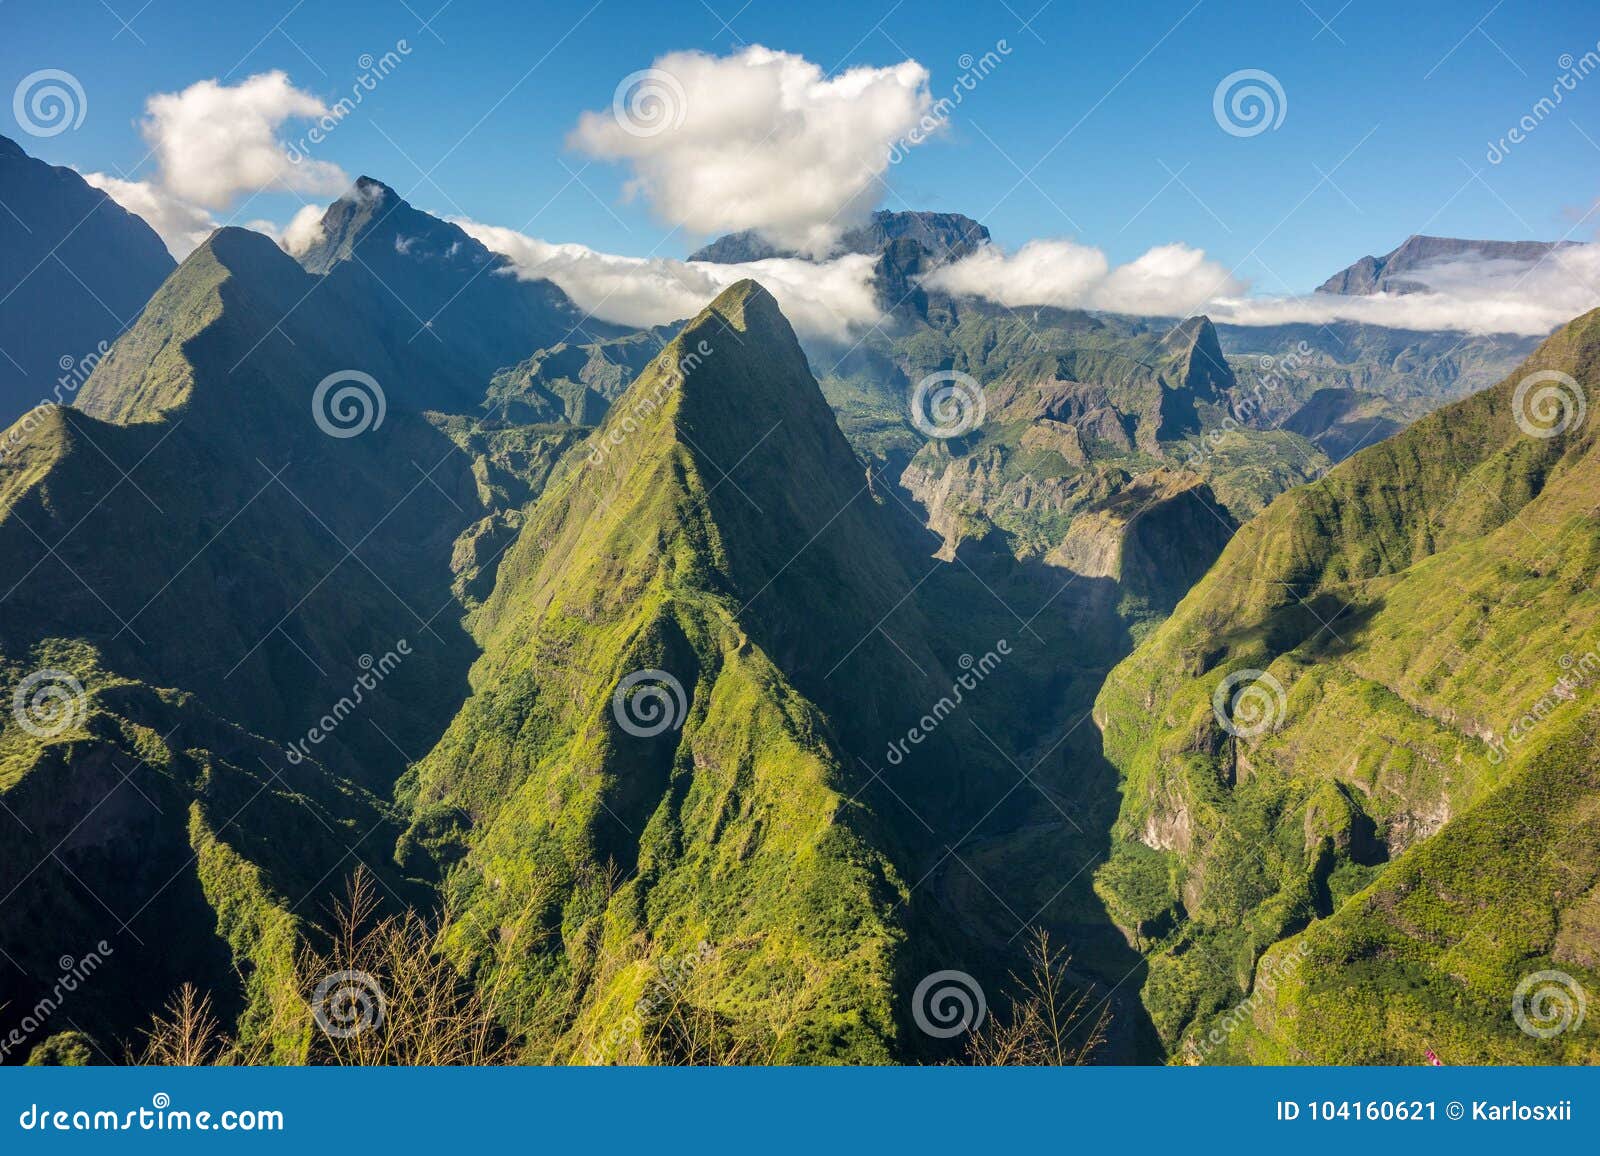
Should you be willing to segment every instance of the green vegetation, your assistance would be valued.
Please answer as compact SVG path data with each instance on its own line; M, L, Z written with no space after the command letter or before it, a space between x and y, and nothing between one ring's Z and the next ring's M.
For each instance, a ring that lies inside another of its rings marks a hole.
M1520 978L1553 967L1593 986L1596 960L1586 931L1595 883L1593 719L1585 672L1565 696L1548 692L1600 639L1600 602L1593 593L1600 543L1590 512L1600 461L1589 425L1549 439L1525 435L1514 420L1513 391L1524 375L1543 368L1593 382L1600 367L1600 314L1589 314L1553 337L1506 383L1440 411L1277 502L1241 532L1171 618L1109 678L1095 709L1125 794L1115 839L1173 857L1165 897L1181 918L1170 943L1152 961L1143 999L1170 1047L1195 1049L1249 992L1261 966L1303 947L1305 959L1213 1057L1290 1062L1413 1062L1431 1046L1449 1062L1568 1062L1596 1055L1592 1026L1549 1043L1520 1033L1509 1011ZM1225 674L1262 671L1281 688L1252 675L1271 724L1226 734L1211 702ZM1147 918L1160 902L1157 872L1119 867L1119 855L1097 880L1112 910ZM1543 698L1549 705L1526 742L1508 727Z

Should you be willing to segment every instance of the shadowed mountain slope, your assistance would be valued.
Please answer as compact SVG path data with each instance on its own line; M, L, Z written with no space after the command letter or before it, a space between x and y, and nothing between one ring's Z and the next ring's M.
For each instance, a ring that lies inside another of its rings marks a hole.
M154 231L142 220L87 183L76 172L29 157L14 141L0 137L0 250L0 423L7 426L27 408L44 401L70 402L73 392L93 368L103 341L107 345L120 335L176 264Z

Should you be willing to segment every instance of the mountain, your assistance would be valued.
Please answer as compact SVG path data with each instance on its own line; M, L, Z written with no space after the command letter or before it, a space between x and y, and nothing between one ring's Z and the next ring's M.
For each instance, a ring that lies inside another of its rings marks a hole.
M1111 674L1095 705L1106 755L1119 771L1123 804L1096 887L1121 926L1151 950L1142 999L1169 1048L1188 1058L1229 1062L1420 1063L1430 1049L1448 1063L1596 1062L1600 1048L1594 1024L1546 1039L1518 1030L1512 1004L1553 970L1592 990L1600 978L1594 915L1600 875L1600 777L1590 685L1600 665L1600 604L1594 592L1600 537L1594 515L1600 472L1592 387L1600 370L1600 311L1572 321L1501 384L1438 411L1275 502L1242 529L1169 619Z
M460 616L486 593L522 513L576 439L574 431L482 424L490 376L567 333L578 313L558 290L499 277L453 244L395 247L386 226L428 227L401 202L369 186L334 207L327 230L341 241L310 273L264 235L222 228L175 270L77 393L76 406L37 408L0 436L0 667L7 688L38 688L41 728L8 711L0 735L0 796L24 829L0 860L3 948L27 973L2 1027L34 1006L20 996L50 990L63 952L80 955L105 938L116 954L73 1018L105 1048L117 1050L184 981L202 986L241 1035L266 1032L288 1000L296 955L317 937L348 871L367 864L391 903L428 906L428 883L404 878L391 851L407 820L390 797L397 777L434 744L465 696L473 648ZM353 199L394 208L392 221L347 219ZM271 1056L303 1059L306 1039L265 1037ZM417 336L416 309L441 303L435 331Z
M943 263L966 255L990 240L989 230L980 223L958 213L881 210L873 213L869 223L844 231L835 252L880 255L900 241L910 242L936 263ZM687 260L734 264L773 258L798 258L801 254L774 246L754 229L722 236L691 254Z
M633 1006L686 958L701 968L686 1002L753 1060L884 1062L922 1049L905 1016L904 979L943 938L920 914L931 896L912 892L942 851L930 832L967 829L1014 786L975 733L939 733L886 794L871 771L886 742L916 725L930 687L950 686L976 639L993 649L996 616L979 605L968 627L934 628L930 598L981 599L976 584L930 573L898 507L877 498L810 374L800 346L769 293L744 280L689 323L613 405L582 459L548 488L501 565L498 585L473 624L483 655L471 672L474 691L442 739L401 787L414 818L399 855L413 872L451 866L459 949L471 969L494 967L492 930L535 912L540 948L509 977L523 1006L572 1006L556 1056L613 1058L604 1042L616 1008ZM897 652L874 640L886 622ZM648 698L626 698L641 678Z
M966 302L940 301L930 315L929 328L897 344L911 381L941 371L964 374L984 388L983 421L970 431L949 439L922 439L902 471L901 482L928 511L929 524L945 537L947 553L997 532L1011 553L1057 565L1082 553L1065 545L1082 517L1082 532L1104 533L1106 509L1122 506L1121 494L1139 492L1160 503L1181 494L1211 510L1209 530L1182 538L1194 556L1176 572L1201 574L1238 523L1288 486L1326 469L1327 458L1299 436L1243 426L1230 413L1245 392L1211 322L1202 316L1159 327L1129 320L1047 309L1009 310ZM1149 605L1169 609L1183 591L1169 589ZM1189 480L1174 488L1169 472L1183 470Z
M1362 448L1382 441L1401 430L1404 424L1389 415L1389 406L1381 396L1350 389L1324 388L1317 391L1279 427L1306 437L1336 461L1342 460Z
M68 402L109 345L127 328L175 264L153 229L67 168L52 166L27 155L15 142L0 136L0 203L8 210L0 214L0 425L8 425L28 408L44 401Z
M1331 277L1316 292L1343 295L1404 294L1430 291L1426 275L1431 269L1451 263L1467 261L1495 264L1500 270L1515 273L1533 267L1552 251L1578 244L1574 242L1519 242L1485 241L1412 235L1397 248L1380 257L1367 256Z
M390 341L411 351L447 359L457 373L466 372L478 389L491 372L524 359L531 351L579 338L590 341L624 335L628 330L588 317L550 281L518 279L508 258L492 252L455 225L417 210L384 183L365 176L325 211L316 240L297 257L310 274L352 276L361 295L375 289L400 308L404 321ZM354 268L368 275L370 284L353 277Z

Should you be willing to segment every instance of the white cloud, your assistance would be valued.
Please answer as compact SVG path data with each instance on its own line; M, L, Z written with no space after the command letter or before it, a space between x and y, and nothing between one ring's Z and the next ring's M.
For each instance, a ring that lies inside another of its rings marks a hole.
M953 294L986 298L1008 306L1047 305L1153 316L1179 316L1203 312L1216 321L1251 326L1349 321L1391 328L1541 335L1600 304L1600 244L1559 250L1538 264L1465 257L1406 272L1407 279L1423 283L1428 291L1401 295L1347 296L1321 294L1287 297L1245 296L1247 287L1201 251L1182 244L1159 245L1128 264L1113 268L1099 249L1065 240L1035 240L1010 255L992 244L927 276L923 285Z
M1159 245L1128 264L1112 268L1103 251L1068 240L1043 239L1027 242L1013 255L992 244L931 273L922 284L956 295L983 297L1008 306L1043 305L1149 315L1184 315L1194 311L1216 296L1243 292L1243 287L1221 264L1207 259L1203 251L1180 244Z
M1399 295L1347 296L1320 294L1286 298L1223 298L1206 307L1214 320L1250 326L1351 321L1402 329L1541 335L1600 305L1600 246L1592 244L1556 251L1539 263L1489 261L1475 256L1440 262L1404 274L1407 279L1422 282L1429 291Z
M722 290L746 276L761 282L774 296L790 322L804 336L844 339L881 319L871 282L875 256L854 254L819 263L796 259L775 259L742 264L720 264L606 254L578 244L554 244L508 229L456 218L455 223L492 250L509 256L519 277L550 279L584 309L607 321L642 327L682 320L699 312Z
M252 76L231 87L210 79L198 82L178 93L155 94L148 99L142 129L158 168L151 180L128 180L101 173L84 173L84 180L148 222L179 261L186 257L220 224L212 213L227 210L242 198L261 192L325 193L343 191L351 181L336 164L319 161L292 162L276 131L287 120L324 115L328 111L317 98L293 87L285 73L275 71ZM322 210L309 204L298 211L285 230L266 220L249 220L245 226L278 238L292 254L308 249Z
M886 68L858 67L831 78L802 56L751 46L724 58L696 52L674 52L656 59L650 69L628 77L616 92L613 109L582 114L568 144L595 157L630 162L634 174L628 193L646 197L661 218L702 236L755 227L780 246L824 256L844 229L862 222L877 200L892 145L913 130L931 106L926 68L911 59Z
M303 254L324 237L321 222L325 210L321 205L309 204L298 210L282 232L280 243L289 254L297 257Z
M341 191L350 180L335 163L305 159L293 164L277 134L284 121L325 116L329 110L319 99L294 87L285 72L273 71L252 76L231 87L210 79L200 81L177 93L159 93L148 98L142 130L156 157L161 183L169 194L205 208L221 210L241 196L272 188L310 194Z
M144 219L159 236L176 259L181 260L203 243L218 224L206 210L179 200L152 182L123 180L103 173L91 172L82 174L86 183L103 191L125 209Z

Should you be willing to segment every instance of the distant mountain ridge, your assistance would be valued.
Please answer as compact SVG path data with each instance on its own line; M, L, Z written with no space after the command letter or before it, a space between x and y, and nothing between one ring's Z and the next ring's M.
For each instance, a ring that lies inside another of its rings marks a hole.
M990 241L989 230L977 221L958 213L881 210L873 213L870 223L847 230L842 236L835 253L882 254L896 241L911 240L938 264L964 256ZM734 264L773 258L797 258L802 254L775 246L756 230L745 230L720 237L690 255L687 260Z
M71 387L63 400L54 395L63 376L74 389L93 367L101 342L113 342L176 265L160 238L141 218L129 212L69 168L53 166L29 156L16 142L0 135L0 257L0 427L43 399L71 401Z
M1315 292L1339 295L1408 294L1428 291L1428 286L1418 275L1430 265L1470 258L1532 267L1554 250L1578 246L1578 242L1562 242L1469 240L1412 234L1397 248L1382 256L1366 256L1328 279Z

